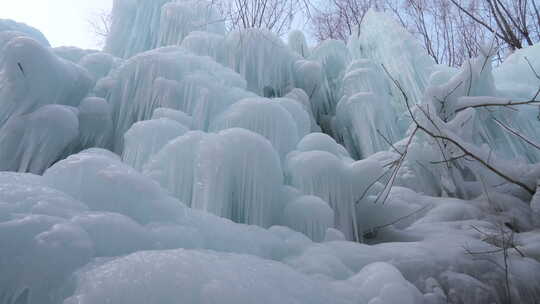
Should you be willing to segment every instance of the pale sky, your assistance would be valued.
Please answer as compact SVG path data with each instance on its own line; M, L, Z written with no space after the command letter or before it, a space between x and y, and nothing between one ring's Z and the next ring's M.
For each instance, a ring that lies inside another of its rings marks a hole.
M112 0L0 0L0 19L12 19L18 22L23 22L40 30L54 47L59 46L76 46L82 48L97 48L98 40L93 33L88 20L95 17L101 10L110 11L112 4Z

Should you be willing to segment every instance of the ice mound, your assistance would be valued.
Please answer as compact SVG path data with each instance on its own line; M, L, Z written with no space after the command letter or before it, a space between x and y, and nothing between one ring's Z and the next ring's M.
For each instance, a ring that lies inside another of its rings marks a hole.
M71 223L82 227L87 233L93 244L95 256L102 257L112 257L119 256L142 250L152 249L153 245L150 232L129 217L116 213L92 212L94 213L86 213L75 216L71 219Z
M305 194L318 196L328 203L334 211L336 228L344 232L348 239L354 239L356 227L355 210L357 202L362 198L362 194L382 173L382 168L378 161L368 160L355 162L347 156L332 154L329 150L340 154L339 144L330 142L325 136L309 136L299 144L298 151L293 151L288 155L285 169L288 183L299 189Z
M392 100L391 84L383 73L383 70L371 61L366 59L354 61L350 64L343 79L343 95L337 106L334 127L337 136L354 157L359 159L365 158L374 153L388 149L390 143L394 143L403 137L405 129L402 125L401 118L397 113L395 105Z
M504 95L509 97L514 96L521 98L530 99L535 93L538 88L538 83L539 81L531 68L531 65L536 72L540 71L540 44L535 44L535 45L518 50L517 50L507 58L499 67L495 68L493 72L497 88Z
M60 303L65 296L61 293L61 285L76 269L88 263L93 255L93 247L88 235L83 229L61 218L52 216L27 214L0 223L0 249L2 253L0 260L0 264L2 268L2 275L0 279L0 292L2 300L8 303L18 301L22 303Z
M208 56L215 59L217 62L224 63L226 62L225 41L225 36L218 34L200 31L192 31L189 35L185 37L180 45L184 48L191 51L195 54L202 56Z
M224 67L207 57L196 56L185 50L175 47L169 48L159 49L140 54L128 60L116 70L110 73L110 85L106 90L105 97L111 105L113 110L113 120L115 125L114 148L115 152L121 152L123 145L123 135L135 122L150 119L157 108L164 107L182 111L191 116L195 124L193 128L206 130L212 118L240 99L253 96L244 90L246 85L241 76Z
M13 214L36 214L61 218L70 218L70 217L88 210L87 206L58 190L46 186L42 177L34 174L22 174L7 172L2 172L0 175L0 202L0 222L10 220Z
M9 32L21 34L30 37L34 39L44 46L50 46L50 45L47 39L39 30L25 24L17 22L13 20L5 19L0 19L0 30L1 36L5 34L1 32Z
M189 129L191 129L194 124L193 119L192 117L181 111L168 108L158 108L153 112L152 119L154 119L167 118L176 121L184 126Z
M107 53L70 47L50 49L38 33L22 25L0 20L0 170L27 171L38 174L0 172L0 303L19 304L90 303L322 303L341 304L364 303L504 303L532 303L540 297L539 195L535 193L540 175L539 152L500 126L500 122L518 130L533 142L540 142L536 107L502 107L509 100L526 100L535 94L539 84L526 59L539 72L537 45L516 52L495 70L489 63L495 49L485 48L459 70L435 64L408 33L386 15L371 10L365 17L361 32L351 36L348 45L332 39L310 49L302 32L291 31L287 44L266 29L244 29L225 33L223 20L210 2L190 0L115 0L112 33L107 42ZM414 130L410 115L428 131L443 134L504 172L507 178L460 154L459 147ZM498 107L487 110L477 106L487 102ZM508 183L508 177L524 182L522 186ZM411 105L407 110L400 85Z
M368 303L375 304L390 304L394 303L413 304L419 304L424 303L423 294L419 292L416 287L404 279L401 273L392 265L385 263L378 262L367 265L358 273L348 280L360 289L360 292L364 294L367 299L370 299Z
M392 107L388 101L381 97L370 92L363 92L341 100L337 108L336 123L336 128L342 139L344 144L355 157L360 159L365 158L379 151L387 150L391 144L400 139L401 133L397 125L397 117Z
M178 122L167 118L159 118L135 123L131 127L124 135L124 146L122 158L123 162L140 171L150 158L159 151L170 141L186 133L189 129Z
M295 52L304 58L308 58L310 55L311 51L307 43L306 38L303 32L299 30L293 30L289 32L288 39L288 46L291 50Z
M279 97L285 95L290 88L294 87L293 63L300 57L288 49L282 40L272 33L268 31L259 29L244 29L231 32L226 37L225 43L226 47L225 54L226 54L225 65L233 69L245 78L248 84L247 89L263 97Z
M295 86L295 76L293 72L294 62L301 59L300 55L290 50L282 40L271 32L261 29L251 28L249 29L241 29L233 31L224 36L217 35L206 32L193 32L183 41L182 46L201 56L210 56L217 61L239 73L247 82L247 89L263 97L282 97Z
M309 132L307 129L309 125L307 114L303 109L293 108L294 104L286 108L281 102L258 98L242 100L234 104L216 118L210 126L209 130L214 132L231 128L243 128L261 134L271 142L273 147L277 150L282 158L295 147L299 140L299 124L304 123L301 125L303 133ZM303 114L303 120L295 120L293 113L298 116ZM289 100L283 100L284 105ZM292 113L287 110L291 108Z
M91 149L71 156L57 163L46 171L43 176L47 184L51 187L60 190L85 203L92 210L114 212L126 215L141 223L148 223L154 221L174 221L181 213L180 202L164 194L159 186L143 176L134 169L122 163L119 157L105 150Z
M220 253L208 251L175 250L173 251L143 252L134 254L105 263L81 272L78 277L78 287L75 295L64 301L65 304L78 303L174 303L247 303L284 304L302 303L323 304L331 303L340 304L353 303L315 280L299 273L284 265L259 259L252 256ZM140 278L134 281L132 277Z
M218 33L224 33L223 21L216 11L214 6L211 2L203 1L181 0L160 0L156 1L132 0L115 0L112 13L115 17L111 26L111 33L108 37L105 50L113 55L123 58L128 58L138 53L164 46L179 45L184 37L192 31L206 31Z
M109 54L101 52L94 52L86 55L79 59L76 63L87 70L90 74L95 82L104 77L108 75L108 73L119 65L121 61Z
M45 105L34 112L24 115L11 117L0 129L0 170L7 171L29 172L40 174L68 152L68 147L79 137L79 122L77 116L77 110L70 107L58 105Z
M330 153L342 159L350 159L348 151L342 146L337 143L333 138L326 134L318 132L307 134L297 145L297 150L301 152L318 151L325 151Z
M185 37L190 33L194 31L203 31L218 34L225 34L225 24L224 20L217 11L217 6L213 3L209 1L191 0L184 0L182 1L172 1L162 6L161 11L160 29L157 44L159 46L176 45L180 45Z
M328 205L328 204L318 197L314 196L302 196L294 201L287 204L284 212L285 220L288 226L295 230L303 233L315 241L319 242L324 240L326 235L327 230L334 227L334 212Z
M144 174L155 180L189 206L231 219L236 222L259 225L265 228L276 223L283 209L283 204L280 200L283 176L279 156L268 140L259 135L243 129L227 129L216 134L197 132L190 132L170 142L157 153L145 167Z
M363 18L360 34L354 31L349 40L348 45L352 58L356 60L363 59L370 59L377 65L383 65L390 75L397 80L409 95L410 101L418 103L422 100L423 94L429 82L430 75L437 70L434 60L430 57L420 44L406 29L399 25L397 21L385 13L377 12L374 10L369 10ZM392 87L392 94L398 107L404 105L402 96L397 88Z
M343 76L351 59L349 51L344 42L336 40L325 40L311 52L310 60L318 63L321 65L328 87L326 94L331 96L326 96L329 108L327 114L334 114L335 108L341 95L343 82Z
M86 68L58 56L55 50L42 46L33 38L17 35L7 37L5 44L0 50L0 137L2 142L0 167L4 170L41 173L55 162L68 155L90 147L110 148L113 125L111 108L106 100L94 97L88 97L96 80L108 73L114 61L110 55L95 52L83 58L95 58L83 60ZM103 67L103 61L107 61L111 66Z
M103 148L110 148L111 144L113 128L112 113L111 107L106 100L96 97L88 97L82 101L78 108L79 134L78 147L74 148L74 153L85 149L94 147Z
M49 104L56 104L77 106L88 93L93 84L89 75L84 69L70 62L61 59L56 56L48 49L39 44L36 40L26 37L15 37L8 42L0 54L0 101L0 126L5 124L10 117L27 114L42 106Z
M318 122L328 113L332 113L334 104L329 91L330 89L321 63L314 61L301 59L294 62L293 69L295 80L295 84L297 87L302 89L307 96L310 102L310 108Z

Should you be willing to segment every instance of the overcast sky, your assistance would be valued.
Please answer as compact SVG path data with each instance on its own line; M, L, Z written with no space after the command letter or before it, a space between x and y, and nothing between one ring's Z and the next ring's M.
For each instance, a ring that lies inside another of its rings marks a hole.
M42 31L53 46L60 46L64 45L75 46L83 48L96 48L98 44L98 40L93 33L88 21L90 18L94 18L101 10L110 11L112 4L112 0L0 0L0 18L5 19L12 19L19 22L22 22L37 28Z

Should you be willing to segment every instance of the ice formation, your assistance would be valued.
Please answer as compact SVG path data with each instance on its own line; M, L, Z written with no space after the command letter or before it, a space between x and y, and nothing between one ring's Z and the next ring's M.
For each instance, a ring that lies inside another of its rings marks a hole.
M507 303L531 303L540 298L539 177L539 152L529 144L540 141L536 107L505 107L509 101L527 101L536 94L540 83L533 71L540 71L539 45L516 51L496 69L488 63L495 50L489 47L457 69L436 65L413 38L386 14L371 11L364 17L361 33L354 33L347 43L330 39L310 48L302 31L291 31L287 43L266 29L241 29L229 32L212 2L188 0L114 0L112 29L104 52L67 47L51 48L40 31L12 21L0 19L0 260L0 303L16 304L135 303L287 303L378 304ZM437 142L427 132L446 137ZM520 130L522 137L512 136L511 130ZM488 110L478 106L486 103L493 105Z

